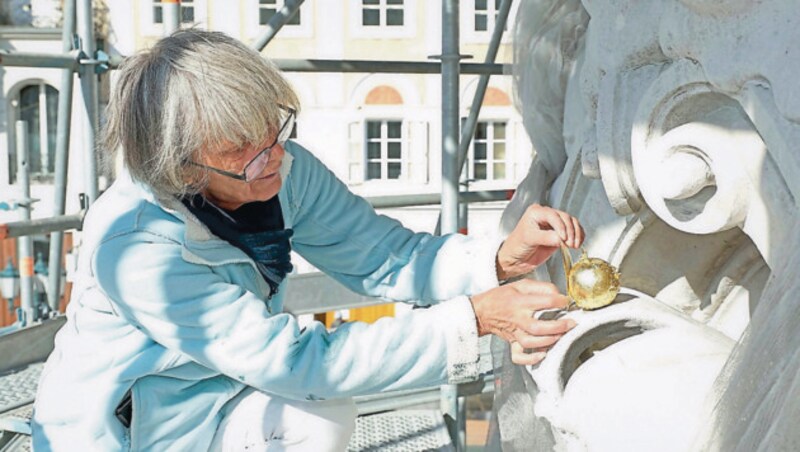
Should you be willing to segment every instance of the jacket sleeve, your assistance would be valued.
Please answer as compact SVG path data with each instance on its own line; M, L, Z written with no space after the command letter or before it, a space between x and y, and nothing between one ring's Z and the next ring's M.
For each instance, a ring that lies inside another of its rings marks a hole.
M182 257L182 245L148 232L131 232L108 239L98 247L92 259L92 269L99 287L111 301L116 312L154 340L168 349L187 355L200 364L261 390L296 399L316 399L372 393L383 390L409 388L474 379L478 372L478 343L474 314L467 297L459 297L431 308L413 312L403 318L385 319L371 325L360 323L346 324L329 334L319 322L300 330L295 318L287 314L270 315L264 301L239 286L229 282L210 267L185 261ZM238 271L256 271L248 264L240 264Z
M485 291L498 285L495 266L495 256L501 242L497 239L478 239L459 234L452 234L440 237L425 233L414 233L395 220L378 214L364 199L350 192L340 180L309 152L291 141L286 149L295 157L287 181L289 214L294 232L292 243L294 249L315 266L355 292L392 301L412 301L424 305L463 295L471 295Z

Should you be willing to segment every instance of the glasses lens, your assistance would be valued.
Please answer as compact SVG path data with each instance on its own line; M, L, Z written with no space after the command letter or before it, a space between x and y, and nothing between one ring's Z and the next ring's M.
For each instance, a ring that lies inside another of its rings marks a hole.
M269 162L270 148L268 148L263 150L246 166L245 171L245 180L249 182L259 177Z

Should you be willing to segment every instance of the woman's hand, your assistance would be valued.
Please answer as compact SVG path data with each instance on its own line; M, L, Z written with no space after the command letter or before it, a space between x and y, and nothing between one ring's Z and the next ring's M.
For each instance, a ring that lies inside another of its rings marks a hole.
M544 358L547 350L565 333L576 325L572 319L540 320L533 317L537 311L549 309L564 309L568 303L567 297L559 293L554 284L528 279L523 279L471 297L471 301L475 312L479 336L493 334L511 343L512 361L517 364L530 365L538 363Z
M498 251L496 259L497 274L498 280L505 280L520 275L528 273L545 261L557 250L562 242L568 246L574 248L580 247L585 237L583 229L577 219L566 213L549 207L534 204L529 207Z

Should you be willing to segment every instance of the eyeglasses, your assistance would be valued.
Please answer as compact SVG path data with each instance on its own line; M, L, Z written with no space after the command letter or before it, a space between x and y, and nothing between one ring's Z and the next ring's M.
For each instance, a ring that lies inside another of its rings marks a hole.
M290 136L294 127L296 114L296 110L288 107L280 107L287 112L287 116L279 130L273 143L260 151L256 156L247 163L241 173L234 173L217 168L190 161L192 165L204 168L215 172L224 176L249 183L256 179L261 174L268 164L270 160L270 151L277 145L283 146Z

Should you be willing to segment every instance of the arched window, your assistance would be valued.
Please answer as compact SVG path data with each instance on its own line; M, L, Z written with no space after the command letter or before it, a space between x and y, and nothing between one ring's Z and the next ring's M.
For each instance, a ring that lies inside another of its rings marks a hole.
M503 91L497 88L492 87L488 87L485 94L482 105L485 106L511 106L511 101L508 95Z
M397 113L393 118L388 118L383 114L371 118L367 118L365 122L366 169L365 180L381 179L385 180L401 178L404 161L403 143L406 138L403 133L405 129L401 113ZM381 85L372 89L365 98L364 104L368 106L399 106L403 104L402 96L395 88L385 85Z
M32 178L41 179L49 178L54 173L57 123L58 97L58 91L51 86L41 82L23 86L11 103L14 110L13 118L28 122L29 164L30 173ZM17 178L16 139L9 146L10 161L9 166L11 183L15 183ZM9 124L10 128L15 128L15 124Z
M365 99L365 105L399 105L403 104L403 100L401 94L394 88L386 85L382 85L372 89L367 95Z

